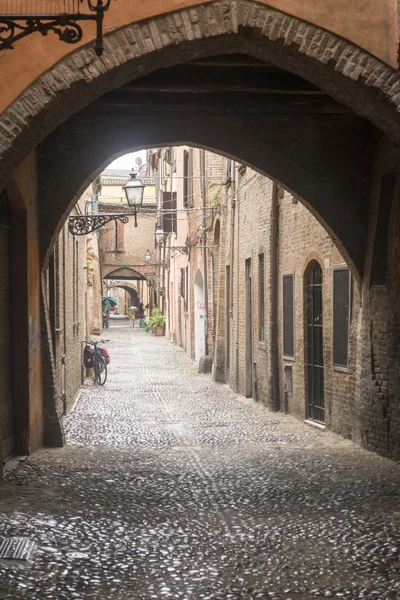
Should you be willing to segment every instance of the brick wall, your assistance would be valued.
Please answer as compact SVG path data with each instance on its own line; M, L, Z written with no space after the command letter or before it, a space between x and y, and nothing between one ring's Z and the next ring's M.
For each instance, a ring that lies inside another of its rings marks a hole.
M344 266L345 262L328 234L308 210L289 194L285 193L283 198L279 200L279 211L278 215L279 231L278 243L279 267L278 303L279 311L279 341L281 406L283 406L284 380L284 365L291 365L293 376L293 394L288 400L289 412L303 419L306 415L306 400L307 374L305 366L307 358L307 341L305 315L306 294L305 277L307 266L313 260L317 260L322 268L323 285L322 292L323 305L324 381L325 420L328 427L346 437L355 437L357 429L356 419L355 391L357 347L356 340L360 302L359 288L356 282L352 280L351 316L349 334L349 363L347 369L334 367L332 354L333 340L333 270L335 266ZM282 277L284 273L294 274L294 304L295 356L293 360L284 359L282 344L283 318L282 302Z
M132 216L126 225L118 223L118 248L115 247L114 238L115 222L108 223L105 233L100 236L100 254L103 278L110 273L117 269L124 267L136 271L143 276L145 272L150 272L155 270L155 263L154 236L156 220L156 213L149 215L140 212L137 218L138 226L134 227L134 220ZM148 248L152 254L152 259L150 263L145 262L145 254ZM125 277L111 277L114 279L124 279Z
M81 342L86 336L86 298L87 270L83 268L86 264L86 240L84 236L73 236L68 230L68 223L66 223L58 237L54 252L54 265L55 275L54 279L55 291L55 320L52 325L54 345L54 354L56 374L56 393L59 400L60 406L65 406L66 410L70 409L81 383ZM79 214L75 209L71 214Z
M221 220L222 224L220 286L218 293L216 360L214 368L216 378L223 381L229 362L228 382L238 393L251 395L267 405L272 407L271 326L271 199L274 187L270 180L241 165L234 165L232 181L222 187ZM317 259L323 270L324 371L325 379L324 385L326 425L346 437L358 438L356 389L357 367L357 338L360 310L360 290L356 281L352 279L351 314L349 337L349 368L334 368L332 356L332 280L334 267L346 264L326 231L306 208L286 192L278 201L277 273L279 374L280 408L285 410L285 365L292 366L293 392L288 398L287 410L303 420L306 416L306 381L305 294L304 275L310 260ZM293 359L283 358L283 325L282 282L283 274L294 274L294 313L295 355ZM259 263L260 255L264 255L264 340L260 339L260 300ZM246 291L246 261L250 263L252 302L251 318ZM232 280L230 310L226 306L227 294L225 276L227 266ZM246 333L251 320L252 345L250 354ZM252 382L246 386L246 371L252 370ZM229 325L230 344L226 346Z

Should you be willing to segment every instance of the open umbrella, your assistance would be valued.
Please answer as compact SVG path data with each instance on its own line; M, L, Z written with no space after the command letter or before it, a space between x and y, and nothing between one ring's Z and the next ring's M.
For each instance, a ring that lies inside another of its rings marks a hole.
M112 297L102 297L102 303L104 303L108 301L110 305L110 307L115 307L118 303L116 299Z

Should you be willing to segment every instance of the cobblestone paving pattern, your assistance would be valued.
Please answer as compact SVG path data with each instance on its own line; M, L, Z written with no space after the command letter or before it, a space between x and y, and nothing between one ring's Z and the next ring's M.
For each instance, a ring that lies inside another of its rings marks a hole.
M315 598L376 599L400 599L400 531L391 516L400 509L400 466L364 451L334 435L310 427L287 416L268 412L263 406L235 395L225 386L214 384L208 375L198 375L193 362L164 338L158 338L138 329L111 328L108 347L112 360L105 388L85 386L64 424L69 445L62 449L39 451L8 477L0 492L0 536L26 536L37 541L38 549L29 563L0 562L0 598L59 599L222 599L306 600Z

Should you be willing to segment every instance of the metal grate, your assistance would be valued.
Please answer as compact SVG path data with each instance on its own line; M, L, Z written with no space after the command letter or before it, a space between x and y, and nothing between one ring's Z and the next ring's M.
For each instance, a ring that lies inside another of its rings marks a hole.
M309 268L307 286L307 306L308 356L308 418L319 422L324 423L325 419L324 396L324 372L323 347L322 276L322 270L318 263L314 261Z
M0 559L17 560L29 560L35 548L36 544L32 540L25 538L0 538Z

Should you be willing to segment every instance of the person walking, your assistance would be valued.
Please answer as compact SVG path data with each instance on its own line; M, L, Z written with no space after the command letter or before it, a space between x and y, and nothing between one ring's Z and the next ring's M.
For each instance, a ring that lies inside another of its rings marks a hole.
M103 328L109 329L109 318L110 310L111 306L109 301L107 300L106 300L102 302L102 306L103 324Z
M139 306L138 315L139 323L139 327L143 327L143 323L145 312L144 306L142 302L140 302Z
M135 317L137 310L138 312L138 308L134 306L132 306L128 308L128 314L130 318L130 324L133 328L134 326Z

